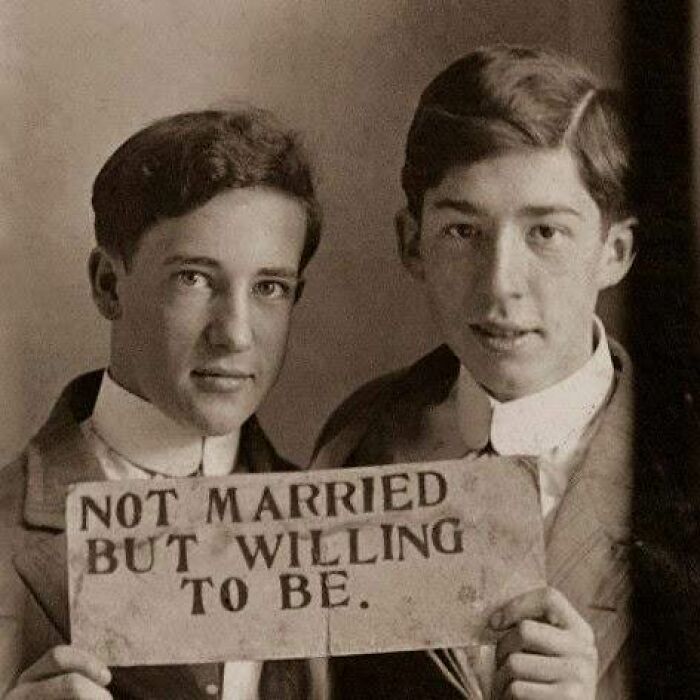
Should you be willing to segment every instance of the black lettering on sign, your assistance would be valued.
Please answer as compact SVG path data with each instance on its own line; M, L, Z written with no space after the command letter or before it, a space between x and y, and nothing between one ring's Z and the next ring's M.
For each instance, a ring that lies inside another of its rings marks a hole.
M254 535L255 547L251 550L244 535L237 535L235 539L245 560L248 569L252 570L260 554L268 569L270 569L275 560L283 538L283 534L279 533L276 536L274 549L271 549L264 534Z
M112 573L117 569L118 561L114 554L115 548L115 544L110 540L102 538L87 538L88 556L87 570L88 574L108 574ZM104 564L99 564L100 559L104 561Z
M403 511L412 509L412 502L410 499L401 503L397 503L395 497L399 494L404 494L408 491L407 484L409 481L409 475L404 473L385 475L381 477L381 481L383 490L384 506L384 511ZM401 485L394 482L403 482Z
M188 559L188 543L191 542L197 543L198 542L196 534L170 534L167 539L166 543L166 547L169 547L173 542L177 542L178 546L178 561L176 569L177 573L188 572L189 570Z
M183 578L181 582L181 589L184 589L188 585L192 584L192 604L191 615L200 615L205 614L205 610L203 598L203 586L205 583L212 587L213 587L213 582L211 577L206 577L202 578Z
M314 484L290 484L290 518L299 518L305 516L302 511L301 504L305 504L309 514L318 516L319 514L316 504L316 500L320 493L319 487ZM301 492L304 488L309 491L308 495L302 496Z
M342 481L338 482L329 482L325 484L326 489L327 515L333 517L338 515L338 511L337 507L339 501L341 503L347 513L355 514L356 510L352 502L352 498L356 490L355 485L351 482ZM338 489L342 489L343 493L338 493Z
M308 590L309 582L305 576L298 574L283 574L279 576L281 589L281 607L283 610L290 609L298 609L306 607L310 602L312 597ZM292 594L298 594L301 599L295 596Z
M444 476L438 472L428 471L423 472L418 472L417 476L418 480L418 504L422 507L428 507L440 504L445 498L447 494L447 482ZM433 498L429 499L432 494Z
M432 532L432 539L435 550L443 554L455 554L463 552L463 530L459 528L460 522L459 518L443 518L434 524ZM445 542L445 538L443 533L445 526L450 526L451 534L447 543Z
M130 529L138 525L141 519L142 513L142 504L140 499L135 493L127 492L118 498L115 511L117 519L120 525L126 529Z
M341 591L345 592L348 575L346 571L338 570L321 572L321 586L322 608L328 608L343 607L348 605L350 599L348 595L341 599L331 600L331 591ZM332 582L337 579L342 579L342 583L341 581Z
M309 532L311 539L312 547L311 552L312 564L315 566L330 566L337 565L341 558L338 556L331 560L324 560L323 535L323 531L319 529L311 529Z
M105 496L105 507L101 508L92 497L86 495L81 497L81 530L85 532L88 528L88 513L90 512L107 528L111 528L111 496Z
M227 509L230 513L230 522L237 523L241 521L237 500L237 489L233 487L226 488L226 493L223 499L219 489L214 487L209 489L209 501L207 515L207 523L211 525L213 517L213 512L215 509L219 522L223 522Z
M248 600L248 588L244 581L236 577L229 577L223 581L220 591L220 596L222 607L226 610L232 612L237 612L244 608ZM235 603L232 598L231 589L231 584L235 584Z
M158 501L158 512L156 525L160 527L162 526L167 527L169 524L167 498L167 496L170 496L176 500L178 500L178 496L176 491L173 487L168 489L154 490L149 490L146 496L146 500L148 500L155 495Z
M156 537L152 536L144 540L138 540L132 537L125 538L124 542L126 567L133 573L146 573L152 569L155 561L155 554L154 550ZM142 552L147 551L146 555L140 554L140 566L137 560L137 552Z
M374 564L377 560L377 555L364 559L361 557L360 550L360 535L362 531L358 528L347 528L349 539L349 564Z
M253 518L254 521L260 521L263 513L268 512L271 516L273 520L279 520L283 519L282 514L269 487L265 486L258 507Z

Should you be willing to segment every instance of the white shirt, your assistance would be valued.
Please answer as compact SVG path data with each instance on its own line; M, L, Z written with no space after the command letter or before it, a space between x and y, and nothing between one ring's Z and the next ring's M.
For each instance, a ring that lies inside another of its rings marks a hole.
M238 430L223 436L203 436L195 430L181 425L164 414L150 403L122 388L105 371L92 416L81 424L81 429L108 480L159 477L181 477L195 475L218 476L231 473L235 466L240 434ZM234 661L225 663L222 700L257 700L262 661ZM218 688L210 686L212 694L218 693Z
M458 413L461 432L468 447L476 451L484 448L489 441L494 451L501 455L524 455L538 457L542 512L545 517L558 505L567 487L571 472L577 463L574 457L580 446L584 435L605 402L614 380L614 370L604 327L596 316L594 333L595 349L589 360L577 371L555 384L539 392L506 402L500 402L488 394L473 378L465 367L461 366L457 390Z

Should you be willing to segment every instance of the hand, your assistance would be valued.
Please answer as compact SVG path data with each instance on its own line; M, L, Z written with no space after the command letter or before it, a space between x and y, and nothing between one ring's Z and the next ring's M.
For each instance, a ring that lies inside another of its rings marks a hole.
M495 630L511 629L499 640L496 649L496 671L493 697L503 700L595 700L596 692L598 657L593 630L560 591L550 588L545 588L532 591L515 598L493 615L488 624Z
M111 674L108 668L96 657L75 647L67 646L56 646L48 651L38 660L21 674L14 689L5 696L5 700L112 700L112 696L105 688L111 680Z

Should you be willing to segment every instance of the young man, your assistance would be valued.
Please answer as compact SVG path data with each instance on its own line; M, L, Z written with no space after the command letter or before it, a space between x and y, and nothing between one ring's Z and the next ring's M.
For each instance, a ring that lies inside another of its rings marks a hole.
M633 261L633 219L627 202L628 152L614 96L578 65L552 53L527 48L493 47L474 51L444 70L424 91L408 135L402 181L408 205L395 217L402 262L424 289L445 344L412 366L365 385L336 411L319 439L316 467L453 459L481 453L530 456L538 465L546 543L548 589L518 597L492 616L490 626L504 632L498 646L335 659L333 665L336 698L498 698L618 700L631 696L626 661L628 576L625 544L629 526L633 418L629 360L620 346L608 337L594 310L599 292L620 282ZM449 668L457 664L468 682L459 684Z
M278 456L255 420L255 411L275 381L283 361L293 307L302 290L302 274L319 242L320 214L307 161L296 140L264 112L252 111L187 113L159 121L128 139L109 159L94 182L93 199L97 245L89 259L89 272L95 304L111 325L111 347L108 370L80 376L67 387L46 423L17 462L4 470L0 498L3 535L0 570L0 693L10 687L7 700L65 698L221 698L225 700L304 699L312 697L310 671L306 661L238 662L189 666L109 669L88 651L71 647L28 589L55 611L67 606L65 590L52 602L47 582L57 574L24 567L22 582L13 567L13 555L40 546L43 554L64 547L64 496L68 484L90 480L189 476L288 470L296 468Z

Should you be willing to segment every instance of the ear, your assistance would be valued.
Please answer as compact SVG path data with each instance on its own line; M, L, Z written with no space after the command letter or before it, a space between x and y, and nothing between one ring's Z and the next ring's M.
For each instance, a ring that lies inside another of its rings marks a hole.
M297 286L295 292L294 301L293 299L295 305L301 298L306 285L306 281L304 278L300 278L297 283Z
M598 275L599 289L603 289L614 286L622 280L630 269L636 255L634 247L634 228L637 224L636 218L629 218L612 224L607 232Z
M88 262L88 271L92 292L92 296L102 316L108 320L113 321L119 319L122 313L119 297L118 280L124 269L123 264L101 247L96 247L90 254Z
M414 278L420 280L424 280L424 268L423 261L420 254L420 223L405 207L396 214L394 221L400 258L402 263Z

